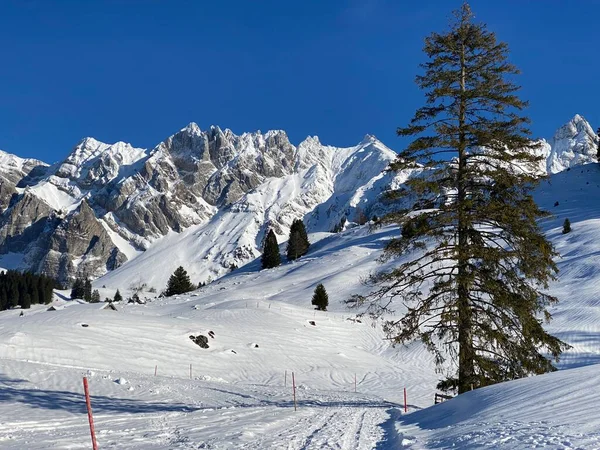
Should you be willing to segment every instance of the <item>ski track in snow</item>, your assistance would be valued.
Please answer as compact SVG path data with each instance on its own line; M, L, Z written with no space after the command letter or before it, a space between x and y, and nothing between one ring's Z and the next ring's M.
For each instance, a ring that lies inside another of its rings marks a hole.
M88 375L100 449L394 449L497 448L600 449L600 414L595 394L600 387L600 372L595 364L600 362L600 239L600 201L600 174L595 164L553 176L535 196L541 206L555 214L541 225L560 253L558 280L550 285L550 293L559 297L560 303L551 309L554 319L548 329L573 346L564 356L557 373L496 385L469 393L430 408L439 376L434 372L432 358L418 342L391 349L379 325L348 320L354 315L340 302L353 293L366 292L359 279L378 266L375 261L384 243L394 232L393 226L370 233L363 227L338 235L322 237L305 257L275 269L259 271L256 261L194 293L167 299L153 299L146 305L117 305L118 311L99 310L100 305L58 301L65 308L52 312L35 305L20 318L18 310L0 312L0 449L87 449L91 446L80 378ZM327 313L310 310L311 293L318 282L324 282L331 299ZM209 349L200 349L189 340L189 334L207 334L208 330L216 332ZM294 411L290 386L292 369L297 379L298 411ZM408 390L409 415L401 413L402 387ZM562 235L562 222L569 217L573 232ZM113 295L110 289L100 289L102 297ZM193 379L189 379L189 363L193 363ZM162 270L155 264L143 270ZM126 297L129 279L122 290Z

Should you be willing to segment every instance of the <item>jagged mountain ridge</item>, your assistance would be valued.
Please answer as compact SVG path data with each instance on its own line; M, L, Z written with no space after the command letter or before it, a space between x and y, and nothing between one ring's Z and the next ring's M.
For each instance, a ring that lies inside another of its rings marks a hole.
M367 137L357 146L343 149L322 145L317 138L310 137L297 146L292 145L284 131L245 133L239 136L215 126L203 132L193 122L149 151L120 142L109 146L90 137L82 140L65 160L52 166L44 165L40 174L12 182L0 220L0 252L6 255L1 264L43 272L66 282L79 275L97 277L138 255L166 235L181 232L193 226L204 226L212 244L217 240L227 240L219 252L202 256L203 267L213 278L227 271L231 264L240 265L257 256L266 227L272 227L283 241L293 218L303 217L321 203L337 199L330 210L312 221L314 229L328 230L361 201L365 202L368 197L354 198L348 195L379 177L396 154L372 137ZM224 235L210 230L232 229L235 221L238 233ZM236 218L229 226L222 226L223 217Z
M156 255L171 263L164 269L167 273L176 262L191 267L192 274L198 279L215 278L226 273L233 264L239 266L259 255L263 236L269 227L274 229L280 242L286 239L288 228L294 218L303 217L310 231L330 231L344 218L370 217L386 212L379 196L388 184L404 182L413 172L392 175L383 171L396 154L371 135L354 147L340 148L324 145L315 137L310 137L296 146L290 143L286 133L280 130L235 135L231 130L213 126L204 131L192 123L150 150L137 148L125 143L106 144L91 138L83 139L64 161L51 166L4 153L0 154L0 255L0 265L43 272L67 283L76 276L97 277L122 266L130 258L143 258L154 264ZM597 138L584 118L578 115L558 130L551 142L542 141L539 152L545 157L547 173L555 173L571 166L596 161ZM144 273L132 276L144 282Z

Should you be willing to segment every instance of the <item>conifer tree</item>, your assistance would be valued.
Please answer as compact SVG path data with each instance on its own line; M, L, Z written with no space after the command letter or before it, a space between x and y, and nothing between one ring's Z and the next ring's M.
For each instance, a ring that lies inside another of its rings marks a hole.
M290 228L289 238L286 252L288 260L294 260L307 253L310 244L304 224L301 219L294 219Z
M276 235L272 229L270 229L265 240L261 262L262 266L262 269L267 269L276 267L280 265L281 261Z
M80 278L76 278L73 284L70 296L71 299L83 299L85 293L84 286L84 282Z
M312 300L312 304L316 307L317 310L323 311L327 311L328 301L328 295L323 284L318 284L315 289Z
M409 125L398 129L399 136L416 136L391 165L391 170L422 169L422 176L414 176L398 189L389 193L390 199L401 199L407 207L387 215L383 222L401 224L404 233L388 242L384 257L411 256L393 269L373 275L370 280L375 288L368 296L355 295L349 300L354 306L365 305L376 318L388 312L395 301L400 301L409 307L400 319L386 322L386 332L395 343L403 343L416 339L422 340L448 375L438 386L443 389L457 389L459 393L496 382L555 370L550 358L557 360L567 345L544 330L541 318L551 320L547 308L558 300L543 292L558 271L553 259L556 253L539 228L537 219L547 216L535 203L530 193L539 180L534 174L540 159L532 150L536 145L529 138L528 119L518 113L527 105L515 95L519 88L511 81L518 71L507 59L509 48L482 24L475 23L467 2L456 14L448 32L431 34L425 41L424 51L429 59L422 66L424 73L415 80L426 93L426 104L416 112Z
M179 266L171 276L168 282L168 285L164 295L169 296L181 294L194 290L195 286L191 282L189 277L187 273L182 266Z
M83 299L88 302L90 302L92 297L92 284L90 280L86 278L84 282L83 295Z
M566 234L570 232L571 230L571 226L570 221L567 217L563 223L563 227L562 234Z
M92 303L96 303L100 302L100 295L98 290L96 289L94 290L93 290L90 301Z
M113 302L119 302L123 300L122 294L121 296L119 289L118 291L118 288L113 298Z
M597 154L596 156L599 163L600 161L600 126L597 130L598 143L597 148Z

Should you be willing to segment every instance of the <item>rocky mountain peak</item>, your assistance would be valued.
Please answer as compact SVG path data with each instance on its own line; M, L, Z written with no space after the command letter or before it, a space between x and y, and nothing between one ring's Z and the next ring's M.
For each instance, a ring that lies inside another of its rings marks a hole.
M557 130L550 144L551 149L547 161L547 169L549 173L557 173L575 165L597 162L597 158L598 144L599 140L593 129L583 116L576 114L571 120Z

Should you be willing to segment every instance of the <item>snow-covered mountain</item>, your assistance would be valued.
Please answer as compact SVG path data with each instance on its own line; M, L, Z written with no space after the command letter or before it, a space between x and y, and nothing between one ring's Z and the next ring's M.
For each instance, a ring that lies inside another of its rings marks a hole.
M62 162L51 166L4 153L0 153L0 266L27 269L50 275L68 284L75 276L98 277L116 269L114 277L136 279L161 288L170 272L181 263L187 267L196 282L219 277L228 272L233 265L240 266L258 256L266 230L272 227L281 243L285 240L293 218L303 218L310 232L331 231L346 220L349 225L385 213L385 204L380 201L383 190L392 182L401 183L415 173L388 174L385 169L396 154L374 137L366 136L356 147L340 148L322 144L317 137L309 137L295 147L282 130L238 134L214 126L203 131L193 122L151 149L141 149L122 142L109 145L90 138L83 139ZM572 166L596 160L597 138L588 123L577 114L572 120L558 130L550 142L543 141L540 151L546 160L546 172L555 173ZM163 275L148 277L146 270L129 273L127 262L136 257L151 267L159 255L165 267Z
M299 260L261 271L259 259L194 292L162 299L145 290L139 295L150 298L146 304L119 302L116 311L102 308L106 305L56 299L49 311L47 305L34 305L21 316L19 310L0 311L0 443L1 449L89 448L90 437L81 377L88 377L99 448L138 449L335 449L350 450L391 449L566 448L594 449L600 446L600 413L593 394L600 385L600 307L600 238L600 171L595 163L550 176L534 193L537 203L555 214L539 224L561 255L557 260L559 279L549 285L549 293L558 297L548 331L572 345L561 360L558 372L481 388L434 407L435 384L442 375L434 372L434 359L419 342L393 347L384 337L381 325L356 316L341 301L369 290L360 279L380 266L377 262L385 242L399 230L392 226L370 231L366 225L335 234L311 233L311 250ZM164 272L162 254L151 267L141 256L94 282L103 297L111 297L118 286L125 297L133 295L124 271L154 274ZM316 284L323 283L329 294L329 311L314 311L310 302ZM189 336L207 335L209 348L198 348ZM295 374L297 412L293 405L291 372ZM563 219L571 219L572 232L561 234ZM399 301L394 306L396 320L406 307ZM407 388L407 415L403 406L403 388Z

